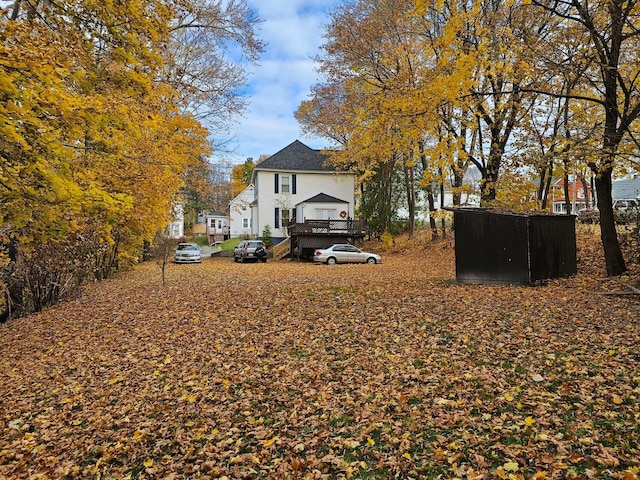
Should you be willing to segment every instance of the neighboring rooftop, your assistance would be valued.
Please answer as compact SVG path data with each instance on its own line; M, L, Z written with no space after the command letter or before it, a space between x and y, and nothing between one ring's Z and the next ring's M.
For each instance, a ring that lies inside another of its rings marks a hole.
M635 177L631 179L616 180L612 182L612 195L613 199L634 199L640 197L640 177Z

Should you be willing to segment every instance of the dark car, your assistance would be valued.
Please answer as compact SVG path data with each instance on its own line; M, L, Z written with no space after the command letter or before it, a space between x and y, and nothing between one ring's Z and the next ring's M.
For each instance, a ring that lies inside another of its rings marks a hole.
M267 248L265 243L260 240L243 240L235 248L233 254L235 262L254 261L260 261L264 263L267 261Z

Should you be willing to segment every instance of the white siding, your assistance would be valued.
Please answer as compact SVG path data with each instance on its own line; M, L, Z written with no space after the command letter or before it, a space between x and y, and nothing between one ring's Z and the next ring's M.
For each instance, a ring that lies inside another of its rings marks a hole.
M252 236L252 210L250 205L254 200L254 192L255 190L253 185L249 185L237 196L230 202L230 237L237 237Z
M298 204L318 194L323 193L348 202L342 206L338 212L344 208L353 219L354 214L355 192L355 176L350 173L342 173L267 171L257 170L255 178L256 193L258 200L254 220L253 233L261 237L265 226L270 225L272 237L286 237L285 233L281 228L275 229L275 209L293 209ZM296 174L296 193L275 193L275 181L274 176L277 172L280 177L285 176L290 177L290 185L294 186L291 180L292 175ZM314 218L305 212L306 219ZM296 212L299 219L300 212Z

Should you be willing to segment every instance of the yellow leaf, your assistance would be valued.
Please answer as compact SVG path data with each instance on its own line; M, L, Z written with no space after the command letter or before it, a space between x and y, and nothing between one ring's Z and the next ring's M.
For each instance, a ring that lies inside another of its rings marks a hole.
M505 471L502 466L501 466L496 469L496 473L498 477L504 480L507 478L507 475Z
M154 464L153 459L148 459L146 460L145 460L143 465L147 468L149 468Z
M144 433L142 431L138 430L136 431L135 431L133 436L133 440L138 440L142 437Z
M533 475L532 480L546 480L547 478L547 472L545 471L538 471Z
M527 426L531 426L535 423L535 419L534 419L530 416L529 416L525 418L525 423Z
M407 459L411 460L412 456L411 458L411 455L407 452L403 454L402 457Z
M369 436L367 439L367 444L370 446L374 446L376 442L371 438Z
M265 440L261 442L263 446L267 448L271 446L277 441L278 437L274 437L268 440Z
M510 402L514 400L514 398L512 394L508 392L504 392L506 393L503 393L503 396L506 400Z
M623 402L622 398L616 395L616 396L613 397L613 403L618 405L623 403Z
M504 464L503 467L505 471L511 471L515 472L519 470L519 465L515 462L508 462Z

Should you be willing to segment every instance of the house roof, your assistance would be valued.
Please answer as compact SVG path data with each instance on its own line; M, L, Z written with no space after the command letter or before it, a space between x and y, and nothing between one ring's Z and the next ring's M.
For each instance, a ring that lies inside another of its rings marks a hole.
M320 193L308 199L299 203L343 203L348 204L349 202L329 195L324 193Z
M629 179L619 180L612 182L612 199L634 199L640 197L640 177L634 177L636 178Z
M224 213L213 211L211 212L207 212L206 211L205 216L209 218L216 217L226 217L228 216Z
M335 172L335 167L327 162L329 156L321 150L312 149L298 140L297 140L257 165L253 171L262 170L310 171Z

